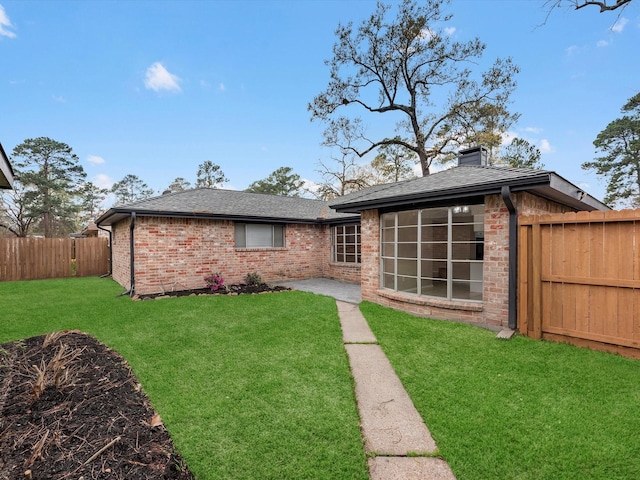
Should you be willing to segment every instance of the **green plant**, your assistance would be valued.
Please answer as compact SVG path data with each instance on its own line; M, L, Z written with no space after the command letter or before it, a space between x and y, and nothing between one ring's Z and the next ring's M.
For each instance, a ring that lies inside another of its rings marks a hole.
M250 286L255 286L260 285L264 283L261 277L257 272L252 272L254 273L248 273L244 278L246 284Z

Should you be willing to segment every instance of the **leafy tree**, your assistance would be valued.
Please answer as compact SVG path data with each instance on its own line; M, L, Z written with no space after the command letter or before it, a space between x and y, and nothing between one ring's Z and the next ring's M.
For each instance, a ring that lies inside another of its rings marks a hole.
M144 199L153 196L154 192L149 186L136 175L128 174L120 181L115 183L111 188L111 192L115 194L117 199L117 204L128 204L138 200Z
M13 159L17 178L24 188L20 199L23 203L21 207L25 216L31 217L36 221L44 236L48 238L58 234L65 234L73 231L73 224L79 208L73 200L79 193L79 189L86 175L76 156L68 145L51 139L47 137L39 137L34 139L27 139L13 149ZM56 228L56 222L65 225L61 228Z
M305 182L301 180L301 176L292 172L292 167L280 167L270 174L267 178L253 182L249 186L245 191L247 192L260 193L284 196L300 197Z
M595 170L596 174L607 179L606 195L603 201L608 204L630 206L635 208L640 207L640 92L628 100L621 110L624 115L608 124L604 130L599 133L594 141L594 145L603 155L581 165L585 169Z
M98 215L103 209L103 205L109 193L109 189L104 189L97 186L91 182L84 182L80 191L80 223L84 225L96 219Z
M508 59L499 59L486 71L475 77L468 66L478 61L486 46L477 38L465 43L453 41L443 28L451 16L440 11L445 0L402 0L395 18L388 19L391 6L378 3L375 12L355 30L352 24L339 25L336 32L337 40L333 48L333 58L326 63L330 68L330 80L327 89L316 96L308 106L312 118L329 123L328 133L347 128L358 130L361 123L356 113L383 114L388 120L402 118L395 124L398 136L379 139L367 139L363 132L359 137L359 145L342 145L361 157L383 145L399 145L415 153L420 163L423 175L428 175L434 159L454 154L466 140L468 132L476 130L481 111L492 108L494 113L504 115L516 84L514 78L519 69ZM507 129L512 120L506 116L495 124ZM325 143L336 143L336 140L325 137Z
M520 168L543 169L544 165L541 161L541 152L536 146L521 138L516 137L511 142L511 143L503 148L500 158L498 163L514 168Z
M219 188L217 187L228 181L223 172L220 166L208 160L199 165L197 175L196 187L200 188L204 187L209 188Z
M415 176L413 168L416 162L416 157L415 153L401 146L389 144L380 147L379 153L370 163L373 179L373 183L377 184L395 182L402 180L414 178Z
M191 188L191 184L187 180L182 177L178 177L175 179L169 184L168 189L172 192L178 192L186 190L190 188Z

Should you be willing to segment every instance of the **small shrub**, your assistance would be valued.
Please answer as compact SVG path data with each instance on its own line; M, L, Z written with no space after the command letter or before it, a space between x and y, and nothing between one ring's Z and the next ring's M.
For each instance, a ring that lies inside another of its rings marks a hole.
M252 272L254 273L248 273L244 278L246 284L250 286L255 286L263 284L262 278L261 277L257 272Z
M224 285L224 280L218 272L209 276L204 277L207 287L212 291L216 291L227 288Z

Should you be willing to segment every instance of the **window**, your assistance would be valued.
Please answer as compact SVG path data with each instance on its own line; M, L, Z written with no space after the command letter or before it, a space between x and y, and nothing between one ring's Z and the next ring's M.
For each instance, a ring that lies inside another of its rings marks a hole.
M332 261L342 263L361 263L361 242L360 225L343 225L332 227L331 232Z
M284 247L285 229L285 225L259 224L235 223L235 242L236 248L271 248Z
M484 240L484 205L470 205L407 211L383 214L381 218L381 283L384 288L413 294L451 299L474 300L482 301Z

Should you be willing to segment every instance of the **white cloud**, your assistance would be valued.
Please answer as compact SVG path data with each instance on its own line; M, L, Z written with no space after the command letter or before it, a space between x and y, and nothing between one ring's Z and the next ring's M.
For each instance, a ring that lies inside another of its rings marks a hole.
M444 29L445 33L449 36L451 36L455 33L456 29L455 27L447 27Z
M575 45L569 46L566 50L567 55L572 55L578 52L579 51L579 47Z
M94 155L88 155L87 157L87 161L92 164L95 165L100 165L105 163L105 161L102 157Z
M15 38L16 34L8 29L14 28L11 22L2 5L0 5L0 37L4 36L10 38Z
M92 183L98 187L100 188L104 188L109 189L113 186L114 182L108 175L104 174L98 174L94 177L93 178Z
M525 126L524 131L530 133L538 134L542 132L542 129L538 127L526 127Z
M224 84L225 83L220 83L219 86L219 91L223 92L224 90L225 92L226 88Z
M64 96L57 95L53 94L55 95L52 95L52 99L56 102L61 103L66 103L66 98L62 97Z
M597 47L605 47L611 44L610 43L610 42L606 40L600 40L596 43Z
M543 153L550 153L554 151L554 149L551 145L547 139L541 139L538 146L539 150Z
M172 74L165 68L163 64L159 62L156 62L147 69L144 83L146 88L158 92L163 90L170 91L181 92L182 90L179 84L181 80L178 76Z
M611 28L612 31L617 33L621 33L622 32L629 21L627 18L621 16Z

